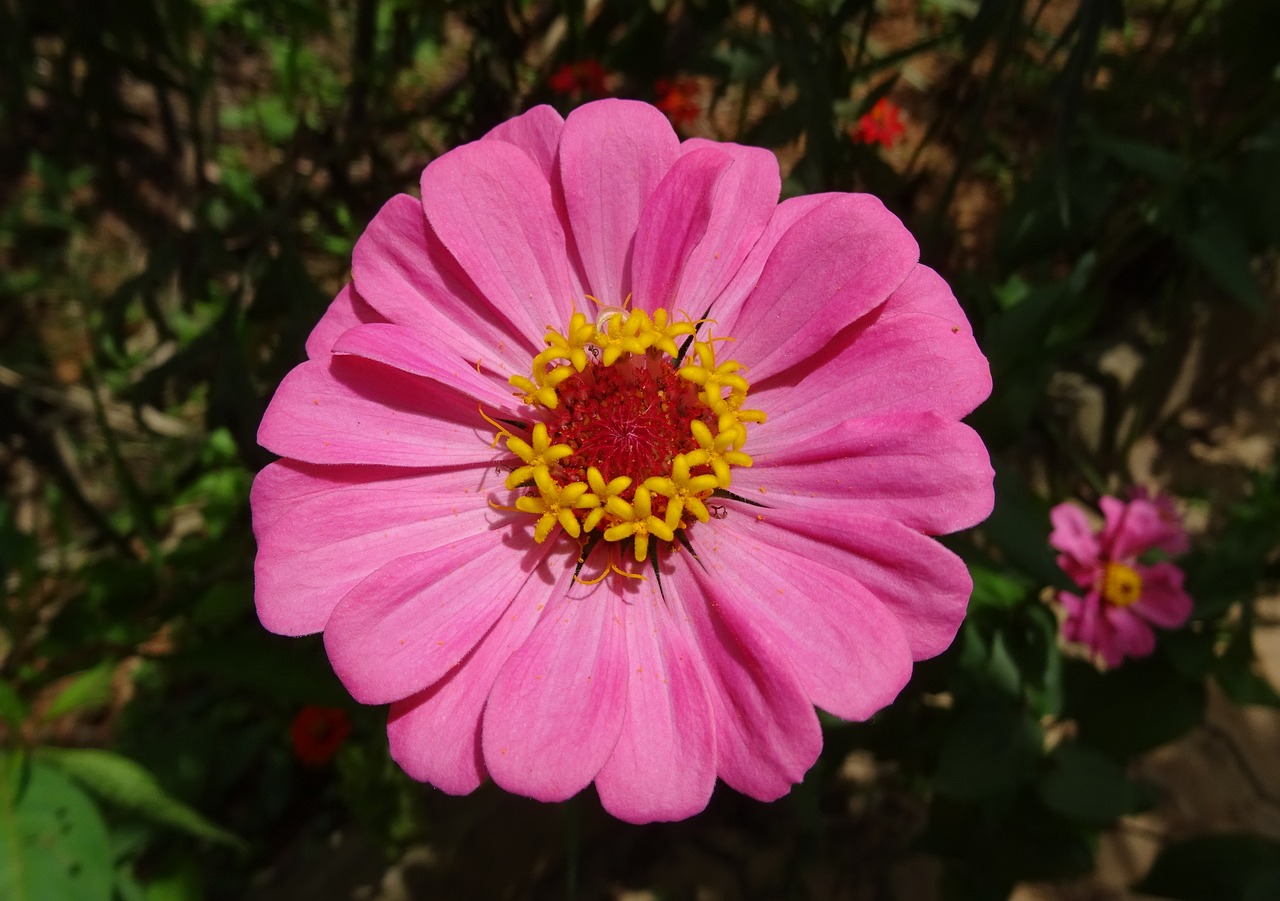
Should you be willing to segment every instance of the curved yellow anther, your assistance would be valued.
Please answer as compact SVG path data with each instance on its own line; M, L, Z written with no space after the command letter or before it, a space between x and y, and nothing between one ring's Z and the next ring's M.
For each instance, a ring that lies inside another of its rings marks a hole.
M595 528L604 516L609 499L619 497L632 483L632 478L627 476L619 476L606 483L601 472L596 467L592 466L587 470L588 484L592 493L598 500L600 506L590 511L583 523L583 530L588 533Z
M680 522L684 511L690 511L701 523L709 520L709 512L703 501L718 487L718 478L710 474L692 476L690 472L691 466L688 455L682 453L674 458L671 477L651 477L644 482L644 487L650 491L668 498L667 518L671 518L672 507L676 508L675 521Z
M505 437L509 438L514 437L507 428L490 417L484 412L482 404L478 406L480 416L496 430L495 436L490 446L492 448L496 447L499 441Z
M598 500L588 493L588 485L582 482L575 482L561 488L550 476L546 468L539 468L533 474L540 496L525 495L516 500L516 509L528 513L538 514L540 518L535 526L534 535L536 542L542 543L557 523L572 537L577 538L581 533L580 524L573 511L577 509L589 509L598 505Z
M619 521L604 532L604 538L609 541L619 541L628 537L634 537L634 549L636 560L641 563L647 558L650 536L667 541L673 540L675 529L679 527L679 510L674 510L675 516L673 520L673 508L669 506L665 520L652 515L652 498L649 490L642 486L636 489L634 501L630 504L618 497L611 497L606 503L607 511Z
M699 447L685 455L690 466L710 465L714 473L720 488L728 488L731 483L730 468L735 465L747 467L752 466L752 458L743 452L733 449L733 444L736 437L736 431L723 432L713 436L707 424L695 419L690 424L692 433Z
M537 423L530 437L532 444L510 434L506 443L507 449L518 457L525 464L513 470L506 479L506 487L513 489L535 477L537 470L547 471L548 467L573 454L573 449L567 444L552 444L546 425L542 423Z

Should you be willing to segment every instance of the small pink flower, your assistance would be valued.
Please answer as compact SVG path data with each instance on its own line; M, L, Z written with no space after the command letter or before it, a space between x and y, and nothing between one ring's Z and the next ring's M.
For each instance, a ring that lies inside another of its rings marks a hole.
M895 145L905 132L905 126L900 120L901 108L887 98L881 98L873 105L872 109L863 115L850 133L854 141L871 144L878 143L886 149Z
M1183 590L1183 572L1169 560L1145 564L1141 559L1153 550L1172 556L1186 551L1189 538L1168 498L1151 498L1140 492L1127 502L1108 496L1099 501L1106 522L1096 533L1080 508L1066 501L1051 510L1052 532L1049 543L1060 552L1058 564L1085 593L1083 597L1063 590L1058 596L1066 611L1062 634L1067 641L1082 643L1109 667L1118 666L1125 658L1151 655L1156 644L1152 625L1168 629L1182 627L1192 614L1192 600Z
M308 338L308 360L286 375L265 413L258 439L281 458L253 483L257 611L267 629L292 636L321 631L334 670L358 702L390 705L390 753L411 776L461 795L490 778L507 790L545 801L564 800L594 783L605 809L629 822L681 819L704 809L717 778L755 799L776 799L802 778L822 749L815 705L846 719L864 719L895 699L916 661L939 654L954 640L972 585L964 563L929 537L970 527L992 509L992 472L983 442L960 420L990 393L990 372L959 306L941 277L919 264L917 243L879 201L867 195L827 194L779 201L780 168L768 150L696 139L681 143L661 110L635 101L602 100L562 117L541 106L434 160L422 175L422 201L403 194L386 203L354 247L353 277Z

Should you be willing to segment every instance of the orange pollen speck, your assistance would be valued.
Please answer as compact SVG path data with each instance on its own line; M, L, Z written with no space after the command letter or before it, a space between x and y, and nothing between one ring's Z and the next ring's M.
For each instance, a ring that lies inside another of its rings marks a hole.
M645 311L606 306L595 323L575 312L563 334L548 326L546 348L533 359L530 376L514 375L509 379L520 399L532 408L526 426L510 431L481 413L518 461L511 468L505 487L517 493L513 504L490 503L494 508L535 514L534 539L541 543L557 528L584 543L593 539L631 543L635 559L643 563L653 542L668 547L678 531L711 517L705 501L731 484L733 467L753 464L744 450L750 424L764 423L764 412L742 408L750 388L737 361L716 359L715 339L697 340L698 321L675 321L666 310ZM608 571L631 575L612 563ZM686 344L687 356L680 355L678 345Z

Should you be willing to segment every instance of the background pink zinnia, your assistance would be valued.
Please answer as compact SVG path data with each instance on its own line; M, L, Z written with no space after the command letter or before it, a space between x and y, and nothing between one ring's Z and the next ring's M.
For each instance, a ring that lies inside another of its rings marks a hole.
M1058 593L1066 614L1062 629L1064 639L1084 645L1109 667L1116 667L1127 657L1149 656L1155 648L1154 626L1171 629L1184 625L1192 614L1192 600L1183 590L1183 572L1171 561L1144 562L1143 558L1154 550L1170 556L1185 552L1188 545L1187 533L1168 499L1138 495L1127 502L1108 496L1098 502L1105 518L1102 528L1094 530L1084 512L1071 502L1060 503L1051 512L1053 527L1049 543L1060 552L1057 563L1083 591L1083 595L1065 591Z
M568 798L593 782L607 811L629 821L682 819L705 807L717 778L755 799L776 799L802 778L822 748L816 705L840 717L862 720L895 699L917 661L947 648L964 614L971 584L965 564L930 537L975 525L992 509L992 470L980 438L960 420L990 393L990 375L964 316L942 278L919 264L917 243L879 201L866 195L826 194L778 202L780 178L774 155L756 148L677 138L663 113L646 104L608 99L578 108L566 119L539 106L433 161L422 174L422 201L399 195L383 206L354 249L353 277L308 339L308 359L285 377L264 418L258 439L283 459L262 470L253 487L257 611L267 629L292 636L321 631L334 669L357 701L390 705L391 754L408 773L453 794L472 791L488 776L510 791L549 801ZM575 311L596 314L588 295L607 307L686 312L720 337L751 382L749 404L765 421L744 420L752 466L734 465L731 487L707 498L711 513L629 562L630 545L611 539L584 545L566 529L585 528L589 509L552 509L543 542L518 499L545 506L546 490L504 485L515 458L498 442L549 418L513 394L507 377L527 375L549 329L565 329Z

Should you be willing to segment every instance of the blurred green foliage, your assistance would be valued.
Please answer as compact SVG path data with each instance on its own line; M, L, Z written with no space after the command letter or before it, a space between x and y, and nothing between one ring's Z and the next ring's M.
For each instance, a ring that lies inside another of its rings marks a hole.
M1134 756L1199 727L1210 679L1238 704L1280 705L1253 658L1258 596L1280 582L1280 478L1275 469L1216 482L1170 465L1165 480L1209 512L1207 533L1185 564L1197 609L1191 629L1164 636L1154 657L1105 673L1062 651L1043 589L1062 583L1046 541L1050 503L1122 489L1139 438L1177 449L1191 438L1169 407L1174 376L1199 331L1251 332L1274 315L1280 230L1280 5L1259 0L925 0L915 4L844 0L436 3L383 0L134 0L112 4L0 1L0 508L0 898L38 900L283 897L280 880L322 858L329 833L353 829L386 855L424 839L458 862L497 835L508 858L491 872L443 877L444 892L552 898L563 886L650 885L617 860L620 847L650 863L680 843L742 865L693 824L651 828L645 843L589 814L577 828L592 854L557 851L562 814L483 792L461 804L417 788L386 759L380 711L356 709L330 674L318 643L277 641L254 621L247 488L266 457L253 438L266 401L346 273L355 237L386 197L412 187L427 160L539 101L566 109L586 97L557 95L548 80L562 63L597 59L614 94L653 100L659 78L697 76L706 116L698 133L776 148L787 164L786 193L870 189L902 216L963 301L992 365L996 391L972 419L996 457L998 504L988 524L951 542L969 560L976 584L970 615L949 652L922 665L897 703L868 724L827 723L828 749L787 812L719 794L702 821L736 824L786 860L729 896L800 896L813 873L847 864L886 895L891 866L921 850L939 858L946 898L1005 898L1017 881L1087 872L1101 828L1159 799L1127 769ZM1245 834L1199 839L1168 848L1139 889L1177 898L1270 898L1277 883L1275 845ZM346 707L355 735L325 771L304 769L289 755L288 721L307 703ZM882 96L904 103L917 128L896 156L850 139L849 128ZM1097 389L1104 402L1096 435L1081 435L1055 387L1066 376ZM869 802L839 776L841 759L868 751L893 778ZM1132 378L1119 379L1103 359L1123 345L1140 361ZM1244 390L1225 362L1193 388ZM919 820L895 831L891 800L906 798ZM687 877L667 873L662 896L693 895Z

